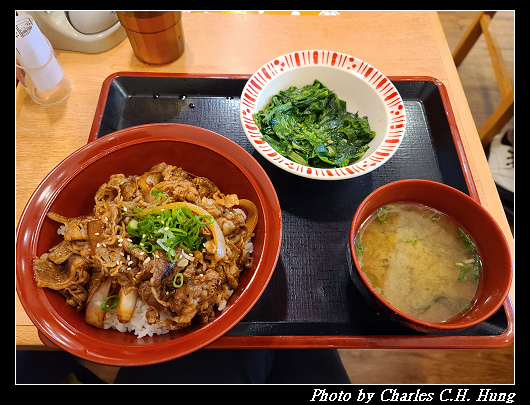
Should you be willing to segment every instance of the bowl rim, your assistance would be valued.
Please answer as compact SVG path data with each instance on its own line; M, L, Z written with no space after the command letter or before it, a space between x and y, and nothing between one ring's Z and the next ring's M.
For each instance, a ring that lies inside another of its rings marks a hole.
M406 124L406 117L404 104L401 96L389 78L373 66L356 57L336 51L311 49L286 53L271 60L260 67L248 80L241 94L240 111L240 120L244 131L250 143L263 157L276 166L290 173L303 177L320 180L339 180L357 177L375 170L391 158L403 140ZM371 154L348 166L341 168L322 169L299 164L279 154L261 139L261 134L252 118L256 110L256 102L261 92L271 80L294 69L302 68L310 66L329 67L342 70L363 81L371 87L383 101L389 117L387 130L379 146ZM390 107L397 109L396 114L390 114Z
M414 328L418 327L422 330L440 331L457 330L469 327L484 321L493 315L503 304L509 292L510 287L513 280L513 258L504 234L495 220L487 210L482 205L466 194L446 184L434 181L421 179L403 179L388 183L372 191L361 203L358 207L351 222L349 239L350 249L354 267L353 271L360 277L364 285L377 300L381 304L386 308L405 321L403 323L409 326L414 325ZM506 286L502 289L495 305L487 312L481 316L466 322L454 323L440 323L423 321L413 317L394 307L377 293L361 269L355 251L356 228L358 230L362 224L359 221L360 212L370 201L374 196L391 187L398 187L405 184L417 184L426 187L434 187L439 188L442 192L451 193L458 198L468 199L472 205L484 215L490 219L489 223L496 228L496 233L502 237L503 244L502 245L508 253L511 265L509 271L509 281Z
M154 364L186 355L207 345L226 333L244 317L257 301L270 281L280 254L282 227L281 208L274 188L268 176L259 163L243 148L229 139L203 128L182 124L164 123L141 125L120 130L107 135L76 150L57 165L41 182L28 201L17 224L16 237L16 290L22 305L41 336L63 349L79 357L104 364L124 366ZM50 305L44 291L35 285L32 268L33 259L37 254L37 245L45 214L60 192L72 179L97 160L120 149L139 144L160 141L186 142L212 150L232 162L248 179L254 188L262 206L265 234L263 244L263 252L246 287L226 311L218 314L215 319L194 329L189 333L164 341L148 344L123 345L107 342L102 345L101 340L85 334L66 322ZM222 149L228 147L229 152ZM267 231L270 227L274 232Z

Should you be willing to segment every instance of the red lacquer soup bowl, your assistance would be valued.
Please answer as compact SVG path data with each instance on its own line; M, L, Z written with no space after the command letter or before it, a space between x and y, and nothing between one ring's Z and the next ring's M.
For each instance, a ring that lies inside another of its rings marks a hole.
M281 212L277 195L267 175L257 161L241 147L223 136L201 128L177 124L150 124L120 130L97 140L81 148L62 161L41 183L30 199L18 224L16 247L16 273L17 291L24 309L38 329L41 338L79 357L104 364L128 366L159 363L185 355L205 346L224 334L240 321L256 302L266 287L274 270L279 255L281 240ZM151 337L138 338L132 333L98 329L85 323L84 315L66 305L62 296L57 292L37 287L33 274L32 264L34 257L39 256L61 241L61 236L57 234L58 224L45 216L50 211L69 217L74 217L90 213L94 205L94 196L99 186L109 180L110 175L118 173L127 175L142 174L160 161L179 166L195 175L208 177L226 194L232 193L254 202L258 209L258 223L255 229L253 259L253 266L242 273L239 286L222 311L218 311L216 317L207 324L193 324L185 329Z
M512 259L509 247L502 231L491 215L479 204L465 194L447 185L427 180L410 179L393 182L380 187L367 196L359 206L353 218L350 233L350 248L355 267L351 272L354 283L364 297L385 310L391 318L413 329L425 332L431 332L463 329L482 322L494 314L503 303L508 293L512 278ZM396 202L410 202L423 204L449 215L465 229L476 244L482 263L482 272L473 304L469 309L443 322L438 323L422 321L406 314L391 305L375 291L370 282L361 269L355 251L355 245L359 229L366 219L380 207Z

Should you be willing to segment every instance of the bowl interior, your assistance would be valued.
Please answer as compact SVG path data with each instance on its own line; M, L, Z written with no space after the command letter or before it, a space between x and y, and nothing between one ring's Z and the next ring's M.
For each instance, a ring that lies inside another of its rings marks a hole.
M263 89L256 101L256 111L263 109L275 94L292 86L300 87L313 83L317 79L336 93L338 97L347 102L347 111L354 113L359 112L359 116L367 116L372 130L376 131L376 137L369 143L370 147L364 156L364 160L376 150L383 140L387 133L390 116L380 93L353 71L349 71L331 66L317 65L313 66L303 66L288 70L272 78Z
M17 255L17 286L23 305L38 327L53 341L67 350L87 352L92 360L110 364L124 362L113 359L112 348L121 348L120 356L125 356L126 347L138 349L139 358L131 358L129 364L145 364L176 357L203 346L225 332L247 312L264 289L272 273L279 250L281 230L279 205L270 181L261 177L259 164L239 146L215 133L192 126L169 124L164 126L148 125L117 132L84 147L62 162L39 187L27 207L19 228ZM111 174L122 173L126 175L141 174L160 161L179 166L195 175L208 177L225 193L234 193L255 203L258 209L259 216L254 238L253 266L242 273L239 286L228 302L224 310L219 312L215 319L204 325L198 325L163 335L138 339L131 333L121 333L114 330L101 330L85 324L84 316L66 305L62 296L54 291L37 287L33 279L32 258L43 253L62 240L57 231L59 224L44 216L49 211L70 217L80 216L91 212L94 204L94 196L100 185L108 181ZM149 345L165 343L180 350L167 352L165 356L155 352L140 355ZM268 227L278 228L275 234Z
M376 190L363 201L356 212L352 225L350 237L353 258L358 272L366 285L377 298L386 306L411 322L442 329L467 327L480 322L492 315L502 304L508 292L510 286L512 273L512 261L510 251L503 233L495 221L485 209L464 193L443 184L425 180L403 180L387 184ZM474 305L466 312L443 323L430 323L417 320L393 308L373 290L369 282L360 269L353 246L355 237L360 227L370 214L380 207L395 202L404 201L420 203L431 207L450 215L465 228L476 243L483 267Z

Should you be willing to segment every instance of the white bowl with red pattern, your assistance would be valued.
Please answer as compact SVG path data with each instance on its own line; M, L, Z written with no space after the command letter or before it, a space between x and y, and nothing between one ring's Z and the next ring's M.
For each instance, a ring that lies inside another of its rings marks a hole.
M278 57L268 62L257 70L250 78L242 91L240 107L240 119L247 138L253 146L264 158L285 171L308 178L324 180L339 180L360 176L378 168L391 158L401 143L405 132L406 121L404 103L399 93L391 81L376 68L357 58L343 53L324 50L303 50L289 53ZM376 134L369 144L369 148L360 160L346 167L326 169L310 167L294 162L276 152L268 143L261 139L262 135L253 120L253 114L267 106L272 96L291 86L303 87L317 79L336 93L338 97L347 102L347 111L367 117L371 128Z

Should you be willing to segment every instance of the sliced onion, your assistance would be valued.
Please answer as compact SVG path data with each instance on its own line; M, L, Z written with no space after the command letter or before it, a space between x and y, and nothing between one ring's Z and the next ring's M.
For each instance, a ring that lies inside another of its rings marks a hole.
M99 328L103 328L103 325L105 313L101 308L101 304L109 294L110 289L111 285L111 278L107 278L103 283L101 283L92 296L92 297L88 303L85 312L85 319L86 323Z
M256 226L258 221L258 211L256 205L252 201L245 199L240 199L238 205L244 208L247 216L245 222L249 238Z
M164 179L164 178L161 172L145 172L138 180L138 184L141 189L145 190L149 190Z
M96 220L89 221L87 225L87 233L91 248L93 253L96 251L96 247L105 239L104 233L105 229L105 226L101 220L95 219Z
M130 321L133 315L136 306L136 302L138 297L138 290L135 288L130 288L128 292L125 292L125 288L121 287L119 291L119 301L117 309L117 313L118 319L121 323L125 323Z
M65 226L70 218L64 216L51 212L50 211L47 215L51 220L64 224Z
M216 251L215 256L217 260L223 259L226 255L226 245L225 241L224 236L220 227L215 220L212 224L206 225L212 233L216 247ZM207 215L211 216L205 209L195 204L187 202L175 202L159 206L156 207L156 212L161 211L167 209L171 209L176 206L184 206L189 208L193 212L198 215ZM143 210L142 214L144 215L153 211L152 207Z

